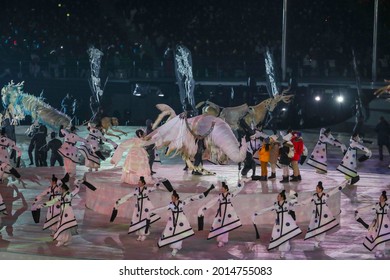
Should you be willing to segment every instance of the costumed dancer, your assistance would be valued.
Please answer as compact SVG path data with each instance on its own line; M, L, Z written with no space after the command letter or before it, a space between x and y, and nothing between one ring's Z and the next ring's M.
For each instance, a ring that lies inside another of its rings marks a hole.
M69 174L71 177L76 175L76 164L79 163L79 158L78 149L76 146L77 141L86 143L86 139L82 138L75 133L76 129L76 126L71 126L70 131L68 131L61 126L60 133L59 132L60 137L64 137L64 141L61 147L58 151L62 156L64 158L65 172Z
M352 184L356 183L360 179L357 171L357 161L356 163L357 155L357 149L358 149L366 153L358 159L360 163L370 158L372 154L371 150L364 146L363 145L364 141L360 138L358 133L354 133L350 139L350 145L343 159L340 164L337 168L337 170L346 175L346 178L352 178Z
M17 147L15 141L12 140L7 137L5 133L5 128L3 127L1 128L0 145L0 161L2 170L4 173L13 175L14 177L18 179L21 177L17 170L13 167L11 166L10 161L10 153L8 149L15 150L17 153L17 157L20 158L21 156L21 151L19 147ZM0 179L1 180L3 176Z
M380 196L379 201L374 205L367 207L362 208L354 212L357 221L361 223L368 231L363 243L364 247L371 251L375 250L375 258L381 258L385 257L385 242L390 241L390 233L389 204L385 201L387 201L387 196L386 191L383 191ZM359 215L367 210L371 210L375 215L374 219L370 225L366 224Z
M1 194L0 195L0 226L2 223L2 216L4 215L8 215L6 208L6 206L3 200L3 198Z
M213 222L208 236L208 240L216 237L218 247L222 247L228 242L229 238L229 232L243 226L232 204L232 198L236 196L243 188L240 182L237 187L233 192L229 192L229 186L224 182L222 182L221 193L215 198L198 210L198 217L204 217L204 212L217 203L219 204L218 209Z
M285 258L286 252L290 251L290 240L295 237L299 235L302 231L296 224L295 210L295 206L297 203L297 198L298 196L296 192L290 190L289 201L286 200L286 194L284 189L277 195L277 200L272 207L266 208L257 212L253 213L253 222L255 217L270 211L276 211L276 216L275 223L273 227L271 238L268 248L270 250L278 248L280 252L280 258ZM258 234L256 225L254 224L256 229L256 233ZM259 238L259 234L257 237Z
M133 192L126 195L116 201L114 207L114 211L118 209L120 205L124 203L134 197L136 199L135 204L135 208L133 212L128 234L135 232L138 236L137 241L144 241L150 233L149 229L151 224L159 220L160 218L159 216L151 212L154 207L150 200L148 195L159 187L160 183L159 182L154 185L154 187L147 187L145 180L143 176L141 176L138 181L138 185Z
M44 207L50 207L60 201L60 212L59 219L57 223L57 227L53 237L53 240L57 241L56 247L62 246L66 246L70 244L72 240L72 236L78 234L77 229L78 225L71 204L73 197L79 192L81 184L91 185L83 180L76 179L74 183L74 189L71 193L68 186L64 182L61 186L61 196L57 196L53 199L49 201L42 204L36 205L36 209L40 209Z
M61 190L61 185L69 181L69 175L67 174L60 180L53 174L51 179L50 186L37 196L36 197L32 206L33 214L36 209L36 204L41 202L44 196L50 195L49 196L48 202L56 198L60 198L62 193ZM43 230L50 228L53 236L57 228L57 222L59 221L61 209L61 203L59 199L56 203L48 207L45 222L43 226ZM36 221L39 222L39 214Z
M312 197L305 201L298 204L299 205L305 205L311 202L312 210L311 218L310 220L308 229L306 234L304 240L314 238L314 247L317 248L321 247L321 242L325 241L326 232L334 228L339 225L339 223L334 216L328 206L327 202L330 197L344 188L350 183L350 180L345 180L342 184L326 193L325 192L321 181L319 181L316 187L316 193Z
M89 133L87 137L85 142L81 144L79 149L81 154L85 157L85 166L88 167L90 172L91 172L94 168L97 172L100 167L100 160L104 160L106 159L103 155L100 149L99 145L101 141L108 142L112 145L115 150L118 145L111 140L104 137L101 128L100 123L95 126L88 122L88 128Z
M208 190L203 193L194 195L183 200L184 201L180 200L179 194L174 190L172 192L171 201L169 205L154 209L152 213L157 213L163 210L167 210L171 211L171 217L168 218L168 221L162 234L158 242L158 247L160 248L169 245L172 250L171 254L174 256L176 255L178 251L182 249L183 240L189 238L195 234L187 218L184 213L184 208L190 204L191 202L205 198L208 194L210 190L214 188L213 184Z
M293 145L291 141L292 135L293 134L289 133L284 136L283 135L283 140L282 145L279 150L279 162L283 171L283 177L282 181L279 182L281 183L288 183L289 181L289 166L291 162L291 160L294 154L294 149Z
M309 161L308 159L307 164L315 168L317 173L327 173L327 143L332 145L340 148L343 154L345 154L347 150L346 146L332 136L330 128L321 128L320 133L319 139L313 151L310 156Z
M136 132L136 136L121 143L116 150L112 157L110 162L116 166L122 158L122 154L128 149L128 152L124 163L122 172L121 181L130 184L137 184L140 176L144 176L145 182L148 184L153 182L151 175L150 167L147 153L144 147L146 143L142 138L144 134L143 129L138 129Z
M1 215L8 215L7 211L6 210L6 206L3 200L3 198L1 194L0 195L0 223L1 221Z

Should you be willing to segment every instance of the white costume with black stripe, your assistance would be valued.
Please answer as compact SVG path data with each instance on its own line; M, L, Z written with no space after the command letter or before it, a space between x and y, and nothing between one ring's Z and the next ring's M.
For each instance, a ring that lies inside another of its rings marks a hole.
M322 242L325 238L326 232L334 228L340 224L336 219L327 205L327 201L329 197L336 193L340 191L347 186L349 180L346 180L341 184L327 193L322 192L313 194L310 202L312 206L312 212L308 230L305 236L305 240L313 238L318 242ZM298 205L305 205L307 202L303 202Z
M217 237L217 242L228 243L228 238L229 232L243 226L232 204L232 198L236 196L243 188L239 183L238 187L232 192L221 193L215 198L208 203L198 211L198 216L204 216L202 211L205 211L217 203L219 204L218 209L211 227L208 237L210 239Z
M61 210L61 205L60 201L57 201L56 203L48 207L47 211L46 218L43 228L43 230L50 228L54 231L57 227L57 223L59 219ZM42 201L43 197L47 195L49 195L49 199L48 200L50 201L56 198L60 198L61 196L60 188L57 184L53 186L50 186L46 189L40 194L36 197L33 205L41 201Z
M276 201L272 207L269 207L254 213L254 218L260 215L270 211L276 211L276 216L275 223L273 227L271 238L268 248L270 250L277 248L282 252L286 252L290 250L290 246L289 241L293 238L297 236L303 231L297 226L296 222L290 214L290 211L294 211L297 203L296 197L288 201L284 201L280 202Z
M167 210L171 211L171 215L168 219L168 221L162 234L158 242L158 247L160 248L164 246L170 245L171 248L179 250L182 248L182 241L185 239L190 237L195 234L187 218L184 213L184 208L188 205L193 201L201 199L205 197L203 193L186 198L184 201L179 200L176 204L172 202L168 206L161 207L153 210L153 214L163 210Z
M101 141L108 142L116 149L118 145L114 142L111 140L104 137L102 132L97 128L93 127L89 128L89 133L87 137L85 143L81 144L79 149L81 154L84 156L85 160L85 166L92 168L99 168L100 166L100 162L101 158L96 154L100 149L99 145Z
M148 228L150 224L155 222L161 218L152 212L154 207L148 196L150 193L156 190L159 183L158 183L153 187L146 187L148 186L140 187L136 187L134 191L127 195L116 201L115 208L117 208L124 203L133 197L136 199L135 206L132 216L131 223L128 231L128 235L134 232L137 232L137 235L149 235L150 233Z
M385 242L390 241L390 229L389 208L389 204L385 202L382 206L379 202L372 206L371 210L375 213L375 217L373 222L369 229L368 233L365 238L363 243L364 247L371 251L375 249L383 251L385 248Z
M17 156L20 157L21 155L21 151L19 147L17 147L15 141L12 140L3 135L3 136L0 137L0 162L10 164L10 153L9 148L10 150L14 150L17 152Z
M66 172L70 175L75 175L76 169L76 164L80 162L78 151L78 147L77 149L76 144L78 141L82 142L86 142L86 139L80 137L76 134L68 131L64 129L61 129L61 132L64 136L64 141L62 145L59 149L58 152L62 155L64 159L64 163Z
M78 184L75 184L75 189L71 192L67 191L60 196L58 196L42 205L38 206L38 208L45 207L49 207L56 204L58 202L60 202L60 214L55 233L53 239L61 243L65 244L71 242L72 236L78 234L77 229L78 225L71 205L71 202L74 196L78 193L80 188Z
M4 215L7 214L5 203L4 203L3 198L0 193L0 218L4 213Z
M327 144L330 144L337 147L341 148L341 149L343 153L347 150L346 146L333 137L331 133L325 134L326 129L325 128L321 128L320 132L320 136L318 141L311 155L309 161L308 159L307 164L315 168L319 171L322 172L326 173L327 171Z
M351 137L350 141L350 145L343 159L340 164L337 168L337 170L349 177L353 178L358 176L357 169L357 149L358 149L364 152L367 157L370 158L372 154L371 150L362 145L362 142L359 137L355 139Z
M10 152L14 149L17 153L17 157L21 157L21 151L19 147L17 147L15 141L14 141L10 139L5 136L1 136L0 139L0 180L3 178L4 174L12 174L15 176L16 169L14 169L10 163ZM12 172L12 168L13 170L15 172Z

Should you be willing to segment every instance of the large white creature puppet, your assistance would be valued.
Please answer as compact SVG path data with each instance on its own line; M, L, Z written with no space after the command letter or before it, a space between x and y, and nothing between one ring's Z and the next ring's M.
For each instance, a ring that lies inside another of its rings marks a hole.
M247 145L244 139L239 143L228 124L220 118L209 115L201 115L191 118L187 118L186 114L182 113L166 122L165 124L157 128L148 135L149 140L147 145L151 144L155 144L157 148L168 147L166 154L174 156L180 154L187 164L189 168L203 174L208 174L208 171L203 169L201 166L195 168L190 159L194 157L197 151L197 147L196 140L203 139L206 145L206 149L212 146L216 148L219 153L218 157L226 156L232 161L236 163L242 162L245 158Z

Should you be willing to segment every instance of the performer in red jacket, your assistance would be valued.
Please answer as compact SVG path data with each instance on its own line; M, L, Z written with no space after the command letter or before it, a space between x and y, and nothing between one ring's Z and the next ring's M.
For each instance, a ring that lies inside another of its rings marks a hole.
M304 145L302 136L300 132L295 131L295 132L291 133L293 134L291 141L293 143L294 149L294 155L291 160L291 164L293 169L293 176L291 180L289 181L301 181L301 177L298 163L304 150Z

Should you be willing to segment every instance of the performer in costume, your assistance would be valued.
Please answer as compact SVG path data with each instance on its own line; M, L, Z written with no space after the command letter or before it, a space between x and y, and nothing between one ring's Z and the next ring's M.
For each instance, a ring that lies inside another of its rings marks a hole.
M6 207L1 194L0 195L0 226L2 223L2 216L4 215L8 215L7 210L6 212Z
M36 167L47 166L47 154L45 148L47 144L46 140L47 134L47 129L45 125L40 124L39 129L37 133L35 133L30 142L30 146L31 144L33 146L35 151L34 152L35 163Z
M268 137L263 140L263 141L261 149L259 151L259 157L261 165L261 172L260 181L267 181L268 171L268 164L270 157L270 138Z
M389 204L385 201L387 201L387 196L386 191L383 191L380 196L379 201L374 205L368 207L371 211L375 213L375 217L370 225L365 224L360 217L361 213L365 211L367 207L362 208L355 212L356 220L363 224L368 230L368 232L365 238L363 243L364 247L371 251L375 250L375 258L381 258L385 257L385 242L390 241L390 233Z
M145 147L146 150L148 155L149 164L151 172L151 175L155 174L157 172L153 171L153 164L155 160L155 145L153 144ZM148 119L147 121L146 119L146 127L145 136L149 134L153 131L153 127L152 129L153 124L152 120Z
M15 141L12 140L5 136L5 130L4 126L1 130L0 143L0 160L2 171L7 174L11 174L15 177L19 179L21 177L17 170L13 167L11 166L10 161L10 151L7 149L15 150L17 153L17 157L20 158L21 156L21 151L19 147L17 147Z
M122 158L122 154L123 154L127 148L128 152L124 163L122 172L121 181L130 184L137 184L140 176L144 176L145 181L147 184L153 182L151 175L150 167L147 153L144 147L146 142L142 138L144 134L142 129L138 129L136 132L136 136L137 136L123 142L119 145L111 159L111 163L116 166Z
M56 132L52 131L50 135L51 135L51 139L47 144L45 148L47 153L51 149L50 164L51 167L55 165L55 164L57 160L60 166L64 166L64 162L63 157L59 154L58 150L61 148L62 144L62 142L57 138L56 137Z
M343 155L347 150L346 146L332 136L330 129L321 128L320 133L319 139L313 151L310 156L310 158L307 162L307 164L315 168L317 173L327 173L327 143L337 147L341 148Z
M134 232L138 235L137 241L144 241L150 233L149 228L151 224L159 220L160 218L159 216L151 212L154 207L148 196L152 192L156 190L160 184L159 182L154 185L154 187L147 187L145 180L143 176L140 176L138 183L138 187L135 188L134 192L128 194L117 200L114 206L114 209L118 209L119 206L127 201L133 197L136 197L135 208L133 212L130 226L128 231L128 235Z
M350 180L346 180L341 184L337 187L331 190L327 193L324 193L324 189L321 181L319 181L316 187L316 193L312 197L298 205L305 205L311 202L312 209L312 213L307 232L305 236L304 240L307 240L313 238L315 239L314 246L315 248L319 248L321 246L321 242L325 241L326 232L334 228L339 225L339 223L334 216L329 208L327 204L328 199L333 195L341 190L346 187Z
M108 142L112 145L115 150L118 145L111 140L104 137L101 128L101 124L94 126L89 122L88 127L89 133L87 137L85 142L80 146L80 153L84 156L85 160L85 166L89 168L89 172L95 169L97 172L100 167L100 160L104 160L106 159L101 152L99 145L101 141Z
M280 142L278 142L278 137L277 135L273 135L271 136L270 137L270 144L271 148L270 153L270 157L269 161L271 166L271 176L268 177L268 179L275 179L276 177L276 169L279 156Z
M71 204L73 197L79 192L80 188L81 180L75 180L75 189L70 193L69 188L66 184L61 184L61 195L56 197L49 201L42 204L37 205L35 209L39 209L43 207L50 207L56 203L60 202L60 212L59 219L57 223L57 227L53 237L53 240L57 241L56 247L62 246L66 246L70 244L72 239L72 236L78 234L77 229L78 225Z
M268 248L270 250L278 248L280 252L280 258L285 258L285 253L290 251L290 245L289 241L293 238L299 235L302 231L297 225L295 221L295 206L297 203L297 193L293 191L290 191L289 201L286 200L285 190L282 190L278 195L276 201L273 206L264 209L254 213L253 218L254 221L255 217L265 213L269 211L275 211L277 215L274 226L273 227L271 239Z
M247 140L247 146L246 157L245 157L243 169L241 171L241 175L245 177L246 177L249 171L252 170L252 177L256 175L256 162L254 159L254 154L261 148L261 144L263 137L264 139L263 134L266 135L265 133L258 131L258 132L251 136L250 137L248 142Z
M300 160L304 150L304 145L302 136L301 132L293 132L291 142L293 143L294 149L294 154L292 158L291 159L291 164L293 171L293 175L291 180L289 181L293 182L296 182L301 181L301 177L298 163Z
M61 186L64 182L57 179L53 173L51 180L50 186L37 196L32 206L32 210L36 210L36 204L42 201L43 197L49 195L49 201L53 200L53 199L61 197ZM46 220L43 226L43 230L50 228L52 232L53 236L57 228L57 223L59 219L61 210L60 209L61 203L59 199L58 201L47 209ZM64 180L65 182L68 180Z
M294 153L294 149L293 145L291 141L292 135L293 134L289 133L284 136L283 137L282 147L279 149L280 155L279 163L281 164L281 167L283 171L283 177L282 181L279 182L281 183L288 183L289 181L289 166L291 162L291 158L293 157Z
M0 223L1 221L1 216L4 215L8 215L8 213L7 213L5 204L3 200L3 198L0 193Z
M229 232L238 228L242 226L242 224L232 205L232 198L236 196L243 188L239 182L236 189L232 192L229 192L229 186L224 182L222 182L221 194L214 199L198 210L198 217L204 217L204 212L215 204L219 202L219 206L215 217L208 236L208 240L216 237L218 247L222 247L228 242L229 238Z
M181 248L182 250L182 244L183 240L192 236L195 234L187 218L184 213L184 208L192 202L207 197L208 191L201 194L197 194L193 196L187 198L182 201L177 193L174 189L171 197L171 201L169 205L154 209L152 213L157 213L163 210L168 210L172 212L172 214L169 218L161 237L158 242L158 247L160 248L169 245L172 250L172 254L174 257Z
M352 178L352 184L356 183L359 179L359 176L357 172L357 164L356 160L357 156L357 149L358 149L366 153L359 158L360 162L364 161L370 158L372 154L371 150L364 146L363 145L363 140L360 138L358 133L354 133L350 139L350 145L343 159L340 164L337 168L337 170L346 175L346 178Z
M77 149L76 144L79 140L79 142L86 142L86 139L82 138L75 133L76 129L76 127L75 126L71 126L70 131L68 131L62 128L60 130L60 137L64 137L64 141L61 147L58 151L62 156L64 159L65 171L71 176L75 176L76 174L76 164L80 162L79 161L78 148Z

